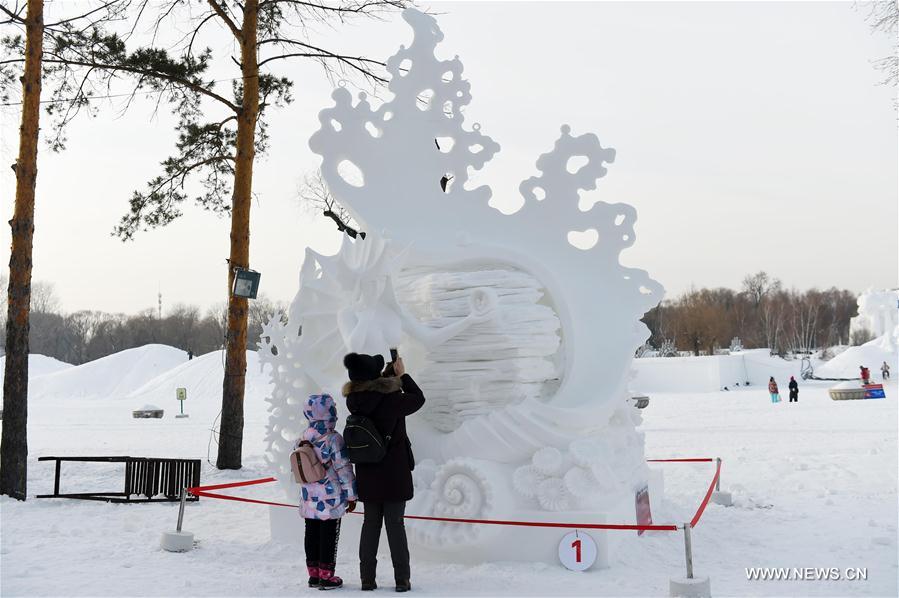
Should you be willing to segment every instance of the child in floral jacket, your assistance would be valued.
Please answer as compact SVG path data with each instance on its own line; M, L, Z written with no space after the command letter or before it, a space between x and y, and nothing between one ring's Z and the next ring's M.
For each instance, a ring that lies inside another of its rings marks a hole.
M342 586L342 580L334 575L341 517L348 511L354 511L357 498L355 479L352 466L347 457L343 437L335 430L337 411L333 398L327 394L310 396L305 405L304 414L310 424L296 445L305 440L310 442L326 470L326 477L318 482L302 484L300 510L305 520L305 549L310 588L330 589Z

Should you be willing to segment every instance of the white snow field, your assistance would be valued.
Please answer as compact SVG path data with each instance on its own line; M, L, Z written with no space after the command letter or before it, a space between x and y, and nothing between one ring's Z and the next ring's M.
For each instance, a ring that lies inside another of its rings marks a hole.
M655 458L719 456L723 459L722 488L733 492L735 507L709 506L693 535L695 574L710 576L713 596L897 596L897 385L889 382L886 400L832 401L827 394L828 383L802 383L799 404L772 404L763 385L729 391L654 393L644 412L647 455ZM30 499L24 503L1 497L0 502L0 595L5 596L280 596L319 595L307 587L302 547L270 542L268 507L205 498L187 506L184 529L196 534L196 549L180 555L159 549L160 532L175 528L177 504L111 504L59 499ZM247 380L244 469L220 472L206 462L211 429L218 413L222 366L218 351L187 362L167 347L143 348L34 379L29 418L29 495L52 492L53 464L36 461L45 455L118 455L202 458L204 485L269 476L263 459L267 382L251 352ZM556 563L510 563L499 553L495 562L469 566L413 560L413 593L432 596L668 596L668 578L684 576L683 533L658 532L638 538L634 532L612 532L611 567L573 574ZM690 519L714 472L710 464L663 464L666 494L662 509L652 513L656 523L679 523ZM867 581L748 581L747 567L867 569ZM63 464L62 491L120 489L122 482L121 466ZM338 569L346 584L340 595L373 596L359 592L357 563L349 524L341 540ZM273 483L223 492L277 501L286 500ZM376 595L393 591L391 566L384 541ZM163 420L132 420L131 410L145 403L157 404L167 410ZM176 419L175 387L188 387L187 419ZM687 387L703 387L709 381L696 379ZM173 359L163 372L167 354Z

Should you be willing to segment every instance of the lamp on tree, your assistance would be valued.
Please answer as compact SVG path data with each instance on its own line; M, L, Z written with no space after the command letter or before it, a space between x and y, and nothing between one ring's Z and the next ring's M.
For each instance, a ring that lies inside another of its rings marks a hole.
M256 299L259 287L261 274L252 270L240 268L234 268L235 275L232 290L232 294L238 297L250 299Z

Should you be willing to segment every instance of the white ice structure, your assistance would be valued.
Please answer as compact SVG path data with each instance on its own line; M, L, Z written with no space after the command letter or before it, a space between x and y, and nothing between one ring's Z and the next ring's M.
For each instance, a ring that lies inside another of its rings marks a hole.
M648 480L639 412L626 401L631 358L650 333L638 319L661 300L663 289L642 270L621 267L618 254L635 242L633 206L591 201L581 193L594 190L616 154L591 133L576 135L564 124L553 148L536 161L537 172L519 184L526 203L509 216L488 205L492 189L468 184L471 173L484 167L500 147L476 125L466 129L463 108L472 100L459 58L439 60L434 52L443 35L433 17L409 8L402 15L414 30L414 40L388 60L390 100L374 108L363 92L357 99L343 86L333 92L334 105L320 112L321 128L310 139L310 148L322 157L322 172L331 192L368 234L364 240L345 240L338 254L324 257L309 248L300 275L300 286L286 319L274 318L264 330L259 359L274 366L266 457L291 498L296 496L286 457L305 425L300 405L309 393L329 392L337 396L346 376L341 357L349 351L384 354L396 345L428 398L425 408L408 422L418 464L414 472L416 494L406 513L444 517L577 522L634 521L634 495ZM418 557L429 554L450 560L552 560L562 530L408 521L407 526Z
M850 320L850 334L858 330L868 330L876 339L888 334L893 340L894 345L896 342L896 337L899 332L899 289L883 290L868 289L857 298L858 315Z

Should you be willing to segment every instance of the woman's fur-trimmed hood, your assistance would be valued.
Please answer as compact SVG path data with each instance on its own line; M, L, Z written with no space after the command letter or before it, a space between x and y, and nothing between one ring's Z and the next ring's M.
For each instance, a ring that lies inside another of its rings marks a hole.
M398 377L382 377L374 380L358 381L349 381L344 384L342 388L342 395L345 397L352 393L359 392L375 392L381 394L388 394L402 390L402 380Z

